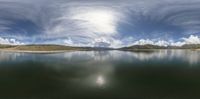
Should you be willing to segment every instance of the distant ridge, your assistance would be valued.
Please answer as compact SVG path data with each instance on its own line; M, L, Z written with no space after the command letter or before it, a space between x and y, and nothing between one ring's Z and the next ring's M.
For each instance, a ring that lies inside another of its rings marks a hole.
M134 46L120 48L120 50L132 50L147 49L200 49L200 44L186 44L182 46L161 46L155 45L147 44L145 45L132 45Z
M134 49L165 49L167 47L155 45L147 44L145 45L132 45L134 46L120 48L120 49L124 49L128 50L131 49L129 50Z
M6 48L10 48L15 46L14 45L2 44L0 44L0 49Z
M0 44L0 50L4 50L19 51L57 51L78 50L84 51L95 50L142 50L159 49L200 49L200 44L186 44L182 46L161 46L148 44L144 45L134 45L129 47L125 47L116 49L112 48L98 47L80 47L68 46L60 45L44 44L40 44L24 45L12 45L4 44Z
M186 44L181 47L184 49L200 49L200 44Z
M61 45L45 44L39 44L23 45L12 45L0 44L0 49L7 50L11 50L15 51L13 50L24 51L55 51L70 50L111 50L111 48L95 47L81 47L67 46Z

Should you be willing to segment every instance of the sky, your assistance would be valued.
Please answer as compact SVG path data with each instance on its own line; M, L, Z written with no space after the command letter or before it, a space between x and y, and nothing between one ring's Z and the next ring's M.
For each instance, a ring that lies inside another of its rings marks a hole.
M173 45L180 46L184 44L200 44L200 0L0 0L0 44L12 44L16 45L21 44L57 44L71 46L80 46L103 47L121 47L133 45L138 45L151 44L163 46Z

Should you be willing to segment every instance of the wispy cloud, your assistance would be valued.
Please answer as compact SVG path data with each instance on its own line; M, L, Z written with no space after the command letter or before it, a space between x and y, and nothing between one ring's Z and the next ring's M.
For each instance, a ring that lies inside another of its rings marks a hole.
M183 40L186 44L187 39L183 39L191 35L199 36L199 32L200 30L199 26L200 22L199 18L200 16L199 9L200 11L200 1L198 0L128 0L94 0L47 0L0 0L0 37L13 38L17 39L23 42L34 43L39 43L43 42L48 43L54 43L74 45L85 46L98 46L117 47L129 45L134 43L153 43L159 45L178 44L178 45L182 44ZM190 41L195 44L197 40L194 41Z

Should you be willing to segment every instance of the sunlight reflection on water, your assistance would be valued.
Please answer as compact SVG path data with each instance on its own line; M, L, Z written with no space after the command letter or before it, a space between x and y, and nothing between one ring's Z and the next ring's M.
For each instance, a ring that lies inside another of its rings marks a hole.
M100 86L104 85L106 83L104 77L100 75L97 77L96 83Z
M198 69L200 57L200 51L184 50L157 50L153 51L142 52L114 51L78 51L61 53L47 54L16 53L12 52L0 52L0 77L3 79L0 79L0 98L4 95L8 94L8 96L15 96L18 91L19 93L17 94L23 96L24 90L34 90L26 93L30 95L36 95L46 96L45 94L51 95L62 96L66 99L66 97L73 95L73 97L84 98L81 96L87 96L94 95L94 96L100 92L102 96L109 95L103 92L107 90L111 97L117 96L116 97L129 95L130 96L134 95L133 92L138 93L137 95L144 94L149 95L150 92L153 95L160 92L160 88L165 89L169 88L172 89L177 89L175 93L180 93L179 87L186 86L190 86L187 88L191 88L195 89L196 87L200 88L199 82L200 82L197 78L199 78L199 73ZM66 95L59 95L64 92L70 92ZM172 94L170 90L170 92L165 94ZM164 94L166 90L162 90ZM194 90L194 92L200 92L198 91ZM14 82L16 83L9 83Z

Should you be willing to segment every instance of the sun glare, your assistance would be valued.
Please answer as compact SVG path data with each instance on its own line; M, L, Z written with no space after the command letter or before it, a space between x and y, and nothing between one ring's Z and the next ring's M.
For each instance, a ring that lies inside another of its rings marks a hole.
M94 32L99 32L109 34L115 33L115 17L112 11L96 10L92 11L89 11L85 13L81 13L77 14L73 17L73 19L80 20L85 23L83 24L86 25L90 27Z

